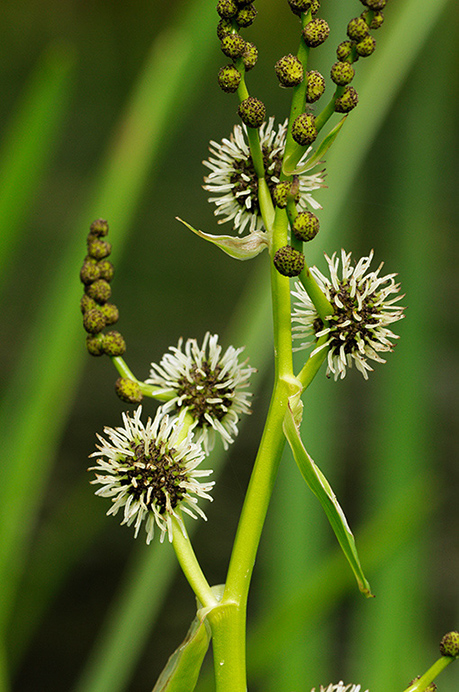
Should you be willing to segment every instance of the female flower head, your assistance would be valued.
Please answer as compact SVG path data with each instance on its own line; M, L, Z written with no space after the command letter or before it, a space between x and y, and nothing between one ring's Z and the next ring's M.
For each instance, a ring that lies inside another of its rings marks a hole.
M328 361L327 376L333 375L335 380L344 378L347 369L354 364L366 380L372 368L367 361L385 362L379 353L393 350L392 339L399 338L387 327L403 317L403 308L395 305L402 297L398 295L400 286L394 282L395 274L380 276L383 263L373 272L367 272L373 257L373 251L366 257L361 258L355 266L351 262L351 254L341 250L341 277L339 273L340 258L335 254L330 258L325 255L330 271L330 279L325 277L315 266L310 271L334 308L334 313L328 317L328 326L325 327L308 295L300 282L296 282L293 296L297 298L296 307L292 315L294 338L310 339L295 350L308 347L318 338L328 336L327 340L314 350L311 356L323 349L328 349Z
M188 339L183 347L183 339L179 340L177 347L170 347L171 352L164 355L159 364L152 363L150 375L146 382L166 390L171 396L170 400L162 407L165 412L187 410L195 420L194 435L197 442L202 442L207 453L213 448L216 432L220 435L226 449L238 432L237 424L241 413L250 413L250 392L244 391L254 368L247 366L247 361L240 363L239 356L243 349L236 349L231 346L224 352L218 342L218 336L206 333L201 348L195 339Z
M100 444L90 457L98 457L97 465L90 469L96 471L96 479L91 483L102 485L95 494L112 499L112 505L107 514L117 515L118 510L123 509L124 515L122 524L134 525L136 538L144 521L148 544L152 541L156 524L162 534L159 539L163 542L166 532L171 542L173 536L172 517L183 527L180 510L197 519L196 513L206 520L205 514L197 505L199 497L212 500L208 493L213 486L213 482L200 483L198 478L208 476L212 471L197 469L205 455L200 445L193 442L191 430L184 437L182 431L184 415L172 420L159 409L154 420L148 419L145 425L141 420L142 407L138 407L132 417L127 413L123 413L123 426L116 428L105 427L106 440L98 434Z
M249 146L246 140L246 125L236 125L229 139L224 138L220 144L212 140L209 148L211 155L203 164L212 172L204 178L204 189L217 196L208 199L216 205L215 215L224 217L217 222L221 224L232 220L234 229L241 235L246 229L250 232L264 230L258 202L258 183L251 157ZM266 181L271 192L279 182L285 146L287 129L287 121L277 127L277 132L274 126L274 118L272 117L259 128L260 142L263 154L266 174ZM323 172L310 175L300 175L299 180L299 196L297 207L299 211L306 209L308 205L315 209L321 208L310 193L323 186ZM299 168L304 165L310 152L309 148L298 163Z

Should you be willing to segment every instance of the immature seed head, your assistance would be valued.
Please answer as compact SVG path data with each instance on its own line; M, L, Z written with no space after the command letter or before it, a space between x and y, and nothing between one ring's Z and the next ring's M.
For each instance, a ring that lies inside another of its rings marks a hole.
M319 219L310 211L307 210L299 213L296 217L293 223L292 228L295 236L304 242L312 240L317 234L319 230Z
M376 43L375 38L369 35L354 45L358 55L362 57L367 57L373 53L376 47Z
M234 59L240 58L244 51L245 47L245 42L243 38L238 34L232 34L227 35L222 38L221 43L221 49L224 54L228 57Z
M281 85L287 87L293 87L298 85L303 81L304 73L303 66L299 59L291 53L278 60L275 66L275 71Z
M104 334L103 345L104 351L108 356L113 357L117 357L121 356L125 353L126 349L126 345L124 339L120 333L116 331L111 331Z
M363 40L369 33L369 28L365 20L361 16L351 20L348 25L347 30L347 34L350 39L356 42Z
M292 127L292 137L300 146L308 146L314 142L318 133L315 124L315 117L311 114L307 113L303 113L296 118Z
M251 25L255 19L257 15L257 10L253 4L248 4L241 8L240 8L235 18L236 22L239 27L245 28Z
M325 80L322 74L316 70L312 70L307 73L306 103L314 103L321 97L325 90Z
M350 83L354 77L355 71L351 64L347 62L342 62L338 61L332 66L330 75L333 82L340 86L344 86Z
M330 30L327 22L322 19L313 19L305 27L302 32L303 37L307 46L312 47L316 47L325 42L329 35Z
M440 652L442 656L459 657L459 632L455 631L451 631L444 635L440 643Z
M90 334L97 334L103 330L105 326L105 319L103 315L98 308L86 310L83 315L83 325L85 330Z
M341 113L347 113L351 111L358 103L358 95L356 90L351 86L346 86L344 91L342 95L335 100L335 111Z
M111 254L111 244L106 241L102 240L97 236L94 236L91 234L88 235L87 243L88 255L96 260L101 260L107 257Z
M263 123L266 116L266 110L265 106L261 100L252 96L250 96L241 102L238 109L238 113L245 125L251 128L259 128Z
M217 5L217 11L221 18L230 19L233 17L235 17L238 11L238 6L235 0L218 0Z
M238 88L241 81L241 74L233 64L220 68L218 75L218 82L221 89L227 93L232 93L236 92Z
M275 254L273 259L274 265L279 273L287 277L294 277L299 275L303 269L305 264L305 259L303 253L288 245L287 245L280 248Z
M108 235L109 227L108 222L104 219L98 219L93 221L90 227L90 234L101 237Z
M103 342L103 336L100 334L88 334L86 341L86 346L87 350L90 355L98 357L104 355Z
M126 378L119 377L115 384L115 391L118 397L123 401L130 403L139 403L142 401L143 397L140 387L137 381Z
M101 305L107 302L111 295L111 288L109 283L103 279L99 279L85 287L85 291L87 295Z

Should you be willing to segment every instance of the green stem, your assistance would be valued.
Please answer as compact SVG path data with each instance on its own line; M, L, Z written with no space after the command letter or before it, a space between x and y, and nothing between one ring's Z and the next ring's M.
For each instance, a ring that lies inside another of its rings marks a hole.
M297 378L301 383L303 391L308 387L318 372L328 353L328 349L325 346L309 358L297 376ZM319 348L325 344L328 339L328 335L323 335L318 341L314 350Z
M184 525L179 523L173 515L172 520L173 539L172 543L180 565L185 576L194 592L204 607L215 607L218 603L200 567Z
M122 357L119 356L110 358L121 377L132 380L138 384L143 395L153 398L160 401L168 401L173 398L177 393L173 390L166 390L150 385L138 380L132 372Z
M456 659L453 657L443 656L434 663L429 670L405 690L404 692L423 692L446 667Z
M334 312L334 308L327 298L311 273L306 264L299 277L308 295L317 311L325 326L327 326L327 320Z
M246 672L246 615L244 606L238 606L233 603L225 603L211 610L207 616L212 630L212 640L216 688L220 692L247 692Z

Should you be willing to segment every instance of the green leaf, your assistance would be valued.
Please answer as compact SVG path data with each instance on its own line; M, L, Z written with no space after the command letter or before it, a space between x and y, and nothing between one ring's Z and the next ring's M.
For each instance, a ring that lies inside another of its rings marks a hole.
M152 692L192 692L196 685L204 658L211 640L211 630L203 610L199 610L189 629L183 642L170 657Z
M236 259L243 260L251 259L259 254L268 247L268 241L266 232L254 231L248 235L241 238L237 237L223 235L219 236L208 234L194 228L189 224L178 217L175 218L179 221L187 227L187 228L200 237L214 244L230 256Z
M302 475L309 487L319 500L326 514L344 553L355 575L360 591L368 597L372 597L370 586L364 575L356 549L354 537L350 529L343 511L339 504L333 491L325 477L304 448L299 431L299 422L301 410L301 403L296 395L289 398L288 408L284 420L284 432L292 450L293 455Z

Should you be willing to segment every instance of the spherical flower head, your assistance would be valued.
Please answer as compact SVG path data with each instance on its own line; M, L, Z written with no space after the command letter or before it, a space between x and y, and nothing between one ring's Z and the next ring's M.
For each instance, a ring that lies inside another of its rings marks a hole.
M357 43L356 42L355 48L358 55L362 57L367 57L373 53L376 47L376 42L374 38L370 34L363 39Z
M243 126L236 125L229 139L224 139L219 143L212 141L210 145L210 159L202 163L212 172L204 180L204 189L216 196L208 199L216 205L215 215L223 217L217 222L220 224L231 221L235 230L241 235L246 229L250 232L264 230L258 200L258 182L246 137L247 129ZM272 117L258 129L265 166L267 184L272 194L280 179L287 132L287 120L276 128ZM299 176L299 195L297 207L300 212L309 206L316 210L321 208L310 193L323 186L323 171L313 174L304 174ZM299 167L304 165L310 152L307 150L298 164Z
M264 104L260 99L250 96L241 102L238 108L238 113L245 125L251 128L259 128L264 122L266 115L266 109Z
M361 685L350 684L346 685L341 680L338 684L331 684L326 687L320 685L320 692L360 692L361 688ZM315 692L315 687L314 689L310 692ZM366 692L370 692L367 689Z
M208 494L215 483L211 482L201 483L198 479L209 475L211 471L197 469L205 455L201 446L195 442L191 431L179 442L184 420L184 414L172 420L160 408L153 422L149 417L145 425L141 420L142 407L138 407L132 417L127 413L123 414L123 426L116 428L105 427L104 431L106 438L98 435L99 445L91 457L98 457L97 465L90 468L97 473L92 483L101 485L95 495L110 498L112 505L106 514L116 515L119 510L123 510L123 524L134 525L136 538L143 522L147 536L147 543L151 542L156 527L160 530L161 543L167 533L170 542L173 537L173 516L183 528L181 510L194 518L198 515L205 519L205 513L197 506L198 498L212 499Z
M166 353L158 364L152 363L150 375L146 382L165 390L171 397L163 407L164 412L180 413L185 410L195 419L194 433L195 440L203 443L206 453L214 447L216 433L221 437L225 449L233 442L238 430L237 426L240 414L250 414L250 393L244 390L254 369L245 362L239 362L239 357L243 349L236 349L231 346L224 352L218 342L218 335L206 334L200 348L196 339L188 339L184 345L181 338L177 347L170 347L170 353Z
M339 97L335 99L334 108L335 112L344 113L348 113L357 106L358 102L358 94L356 90L351 86L349 85L344 88L343 94Z
M276 74L282 86L287 87L291 87L299 85L303 81L304 75L303 66L300 60L292 54L289 54L279 59L275 65Z
M305 259L303 253L288 245L287 245L280 248L275 254L273 260L274 265L279 273L287 277L294 277L299 275L303 269L305 264Z
M321 97L325 90L325 80L322 74L316 70L312 70L307 73L306 103L314 103Z
M309 113L301 113L294 121L292 127L292 137L300 146L307 146L313 143L317 137L317 130L315 124L315 116Z
M232 65L227 65L221 68L218 73L218 82L221 89L227 93L234 93L238 89L241 79L241 73L237 70L235 66L231 64Z
M440 652L442 656L459 657L459 632L455 631L451 631L444 635L440 643Z
M325 42L329 35L330 30L327 22L322 19L313 19L307 24L302 31L303 38L307 46L312 47L316 47Z
M236 59L242 55L245 49L245 42L243 38L238 34L232 34L227 35L222 38L221 43L221 49L224 54L232 59Z
M349 22L347 29L347 34L350 39L357 42L363 40L369 33L369 28L364 18L362 17L356 17Z
M353 67L350 63L338 61L332 66L330 75L333 82L340 86L344 86L350 83L354 77L355 71Z
M327 376L333 375L335 380L345 377L347 369L354 364L366 380L372 368L367 361L386 362L378 353L394 350L392 340L398 338L388 327L403 317L403 308L395 305L402 297L398 295L400 286L394 282L395 274L380 276L383 262L376 271L367 272L373 257L373 251L366 257L361 258L354 266L351 261L351 254L341 250L341 271L339 271L340 259L335 253L331 259L325 255L329 268L330 278L325 277L317 268L312 267L310 271L334 308L334 313L328 317L328 327L324 326L314 306L302 285L297 281L293 295L297 300L292 317L294 324L294 338L310 339L295 350L309 347L316 339L327 335L327 341L314 350L311 355L322 349L328 349L328 361Z

